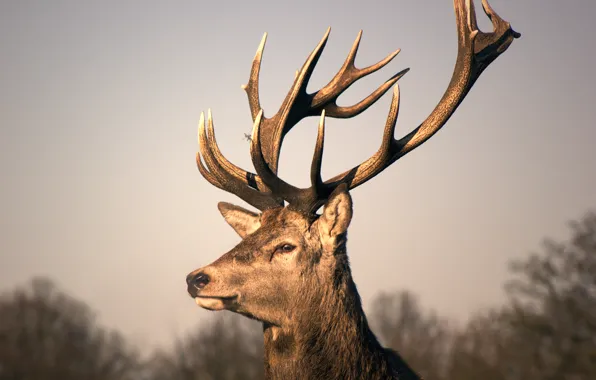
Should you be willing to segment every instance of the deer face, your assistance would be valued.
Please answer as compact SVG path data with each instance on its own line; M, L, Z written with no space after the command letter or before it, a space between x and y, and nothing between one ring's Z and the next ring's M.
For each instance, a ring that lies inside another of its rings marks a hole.
M343 189L332 196L325 204L322 215L311 217L284 207L265 210L261 215L227 203L220 203L218 207L227 222L243 238L240 243L213 263L190 273L187 277L188 292L198 305L209 310L230 310L264 322L280 326L288 320L307 292L312 292L311 282L331 283L337 255L346 254L340 247L345 246L345 237L352 214L352 202L349 193Z

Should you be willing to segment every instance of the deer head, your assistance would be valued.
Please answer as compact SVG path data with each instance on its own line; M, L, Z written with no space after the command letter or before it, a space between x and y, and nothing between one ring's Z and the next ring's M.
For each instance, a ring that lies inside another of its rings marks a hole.
M315 284L331 281L338 266L338 256L345 253L346 232L352 216L351 197L343 185L337 189L326 204L321 216L313 217L287 207L282 207L264 210L260 215L228 203L219 203L219 209L226 220L243 239L237 246L210 265L190 274L187 280L190 294L195 298L198 305L211 310L229 309L275 326L282 326L295 318L300 306L317 295L311 290L322 287Z
M313 93L306 92L308 82L328 40L329 29L298 72L291 88L277 113L266 119L260 105L258 81L262 56L266 40L265 34L254 58L248 84L243 87L248 96L253 123L250 151L256 174L243 170L227 160L220 151L215 140L212 114L208 112L207 127L202 113L199 126L199 151L196 158L198 168L203 177L214 186L234 194L262 212L257 213L226 203L219 203L219 209L226 220L242 239L238 245L208 266L195 270L187 276L188 291L200 307L213 310L227 309L276 326L286 326L299 320L304 313L316 320L317 307L325 303L333 303L335 295L350 298L352 303L357 303L357 313L361 313L359 297L351 280L345 246L347 230L352 216L352 202L349 191L371 179L402 157L428 140L447 122L485 68L508 48L512 41L520 35L511 29L510 25L496 14L486 0L482 1L484 10L493 23L493 32L485 33L478 30L473 3L469 0L454 0L458 41L458 53L453 76L443 96L431 114L416 128L399 140L393 137L399 109L399 87L397 82L409 69L403 70L394 75L363 100L352 106L340 106L335 102L341 94L359 79L382 68L398 54L399 50L393 52L378 63L365 68L356 68L355 60L362 32L357 37L342 67L326 86ZM374 155L356 167L327 180L320 178L324 141L325 117L350 118L362 113L393 86L393 95L380 147ZM316 145L311 166L311 186L303 189L289 184L277 175L279 156L284 136L303 118L320 115ZM340 314L349 310L335 310ZM316 213L323 206L321 214Z

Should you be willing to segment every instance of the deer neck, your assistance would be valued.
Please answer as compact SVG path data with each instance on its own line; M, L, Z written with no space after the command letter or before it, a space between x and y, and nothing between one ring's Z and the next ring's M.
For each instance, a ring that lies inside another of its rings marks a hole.
M320 281L304 286L310 292L297 302L297 310L291 312L288 324L281 326L264 325L265 359L265 371L268 379L288 379L293 378L316 379L374 379L389 378L390 368L388 353L383 349L370 329L361 304L361 300L352 278L347 256L343 254L335 260L335 266L330 268L332 281Z

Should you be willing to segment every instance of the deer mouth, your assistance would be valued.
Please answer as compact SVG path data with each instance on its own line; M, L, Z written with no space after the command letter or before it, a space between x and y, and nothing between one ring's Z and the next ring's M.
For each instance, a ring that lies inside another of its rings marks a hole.
M235 304L240 295L236 294L231 296L204 296L198 295L194 298L197 305L208 310L218 311L226 309Z

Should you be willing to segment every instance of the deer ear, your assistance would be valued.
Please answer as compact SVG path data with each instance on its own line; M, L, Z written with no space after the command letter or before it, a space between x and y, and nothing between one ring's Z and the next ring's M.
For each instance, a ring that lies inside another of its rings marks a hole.
M343 234L347 231L349 225L352 217L352 200L346 185L342 185L334 190L327 202L324 206L322 214L319 220L319 230L325 242L329 242L334 245L337 237Z
M239 236L243 238L257 230L260 226L260 216L255 213L238 206L225 202L218 202L218 208L227 223L237 232Z

